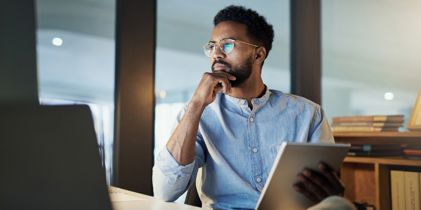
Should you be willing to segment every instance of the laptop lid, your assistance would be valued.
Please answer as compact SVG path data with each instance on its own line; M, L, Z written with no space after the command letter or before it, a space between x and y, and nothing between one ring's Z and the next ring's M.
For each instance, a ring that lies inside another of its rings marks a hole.
M340 169L342 162L348 151L350 146L349 144L305 143L300 143L282 142L280 149L262 192L257 205L257 210L273 210L284 209L303 210L315 204L293 189L293 185L297 179L297 174L302 171L305 167L319 171L318 164L322 161L326 163L336 171Z
M70 106L0 106L0 208L9 210L18 209L69 210L93 209L110 210L111 206L105 180L105 172L101 164L97 142L91 113L88 106L80 105L72 105Z

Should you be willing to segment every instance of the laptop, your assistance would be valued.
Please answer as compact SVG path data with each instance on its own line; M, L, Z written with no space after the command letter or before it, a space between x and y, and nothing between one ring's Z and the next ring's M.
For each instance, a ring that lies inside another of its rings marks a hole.
M0 106L0 209L15 210L31 209L54 210L101 210L108 210L112 209L106 185L105 172L99 157L99 151L93 124L92 116L89 107L84 105L72 105L70 106Z
M296 210L303 210L315 204L293 189L293 184L297 179L297 174L302 171L305 167L319 171L318 164L322 161L326 163L336 171L340 169L342 163L351 145L347 144L307 143L299 143L283 142L281 146L265 185L263 189L257 205L257 210L277 210L281 209Z

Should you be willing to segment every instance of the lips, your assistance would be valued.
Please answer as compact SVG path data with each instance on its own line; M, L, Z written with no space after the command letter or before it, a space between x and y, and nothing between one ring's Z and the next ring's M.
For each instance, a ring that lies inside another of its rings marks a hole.
M212 68L213 71L223 71L228 72L229 70L229 66L226 65L221 63L215 63Z

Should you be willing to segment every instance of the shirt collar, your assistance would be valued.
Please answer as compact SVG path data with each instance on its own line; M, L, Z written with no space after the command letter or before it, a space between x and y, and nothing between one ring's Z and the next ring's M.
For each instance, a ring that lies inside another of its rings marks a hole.
M252 101L251 101L254 107L258 107L262 106L268 101L271 94L270 89L266 87L265 93L259 98L253 98ZM236 98L225 94L224 97L228 100L243 107L244 106L248 106L247 101L246 99Z

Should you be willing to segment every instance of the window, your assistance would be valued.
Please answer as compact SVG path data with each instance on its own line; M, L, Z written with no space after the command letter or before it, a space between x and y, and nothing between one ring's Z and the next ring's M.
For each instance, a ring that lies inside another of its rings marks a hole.
M419 38L421 34L419 19L421 19L421 1L347 1L325 0L322 3L322 64L323 68L322 85L323 106L328 117L365 114L404 114L408 118L420 87L421 63L419 56L421 52L421 42Z
M94 118L95 127L97 134L100 153L107 172L107 181L110 182L112 169L114 117L114 57L115 0L78 0L74 1L56 0L37 0L37 52L39 95L41 104L89 104Z

